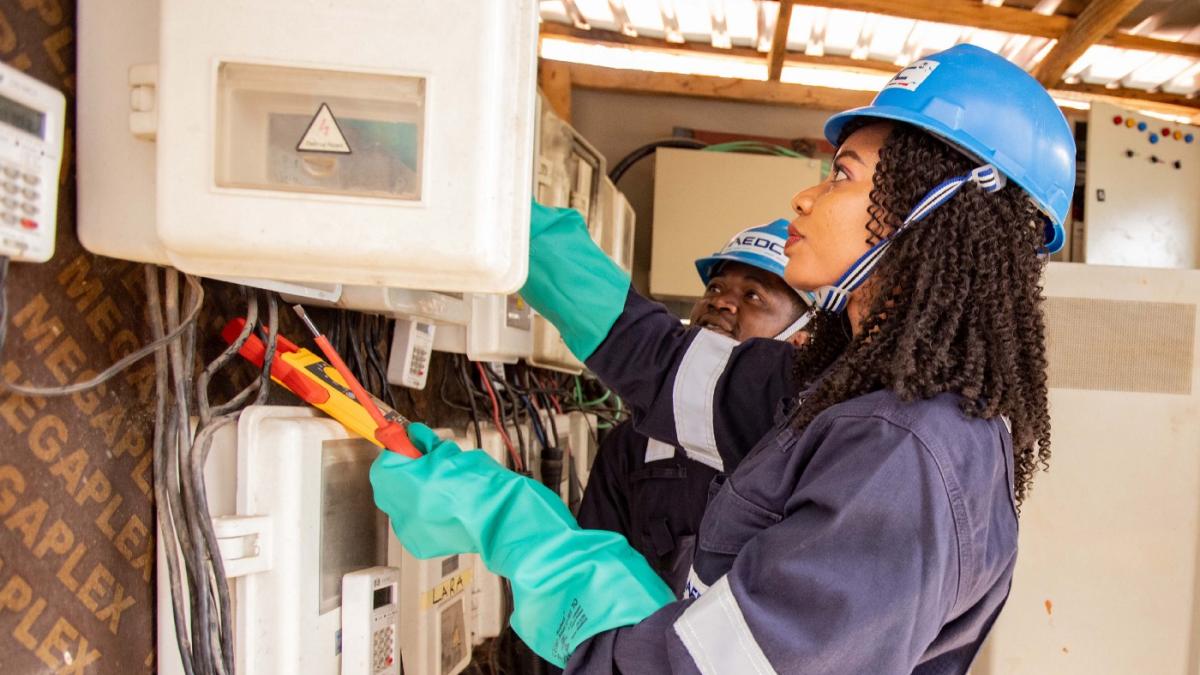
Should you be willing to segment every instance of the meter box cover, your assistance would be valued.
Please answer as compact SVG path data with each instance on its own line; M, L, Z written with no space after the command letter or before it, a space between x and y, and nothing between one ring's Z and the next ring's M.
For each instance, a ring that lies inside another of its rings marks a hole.
M479 3L469 0L417 3L365 0L318 4L263 0L258 2L161 0L161 33L158 76L157 229L172 264L191 273L467 292L512 292L522 284L526 270L535 106L536 1Z

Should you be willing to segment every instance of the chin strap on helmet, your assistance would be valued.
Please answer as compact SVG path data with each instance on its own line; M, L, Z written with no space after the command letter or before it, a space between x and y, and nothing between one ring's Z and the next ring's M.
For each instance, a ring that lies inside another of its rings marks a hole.
M772 338L775 340L784 341L788 340L805 327L814 318L814 310L810 309L801 314L797 319Z
M965 175L948 179L926 194L917 204L894 233L878 242L860 257L838 280L834 285L820 287L815 293L815 306L821 310L839 313L845 311L849 298L849 294L864 283L895 237L912 224L918 222L955 195L963 185L969 182L974 183L987 192L994 193L1006 185L1006 178L992 164L983 164Z

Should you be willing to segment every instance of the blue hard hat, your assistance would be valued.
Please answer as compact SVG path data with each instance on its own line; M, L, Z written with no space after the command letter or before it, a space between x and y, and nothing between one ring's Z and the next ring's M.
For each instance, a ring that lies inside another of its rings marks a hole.
M702 281L706 286L716 273L720 265L726 262L737 262L749 265L771 273L782 279L788 260L784 252L789 221L785 219L778 219L767 224L745 229L738 233L717 253L696 260L695 265ZM811 293L796 291L805 301L811 303Z
M1045 245L1050 253L1060 250L1064 242L1063 224L1069 211L1075 182L1075 144L1071 127L1047 91L1028 73L997 54L970 44L961 44L908 65L889 81L869 105L834 115L825 125L825 137L836 146L846 123L857 118L875 118L905 122L933 134L984 163L989 163L1023 189L1047 218Z

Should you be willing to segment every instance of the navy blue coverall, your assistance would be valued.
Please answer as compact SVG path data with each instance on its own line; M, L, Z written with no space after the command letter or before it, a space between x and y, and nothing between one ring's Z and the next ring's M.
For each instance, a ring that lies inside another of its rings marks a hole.
M720 469L691 459L679 448L647 437L636 430L631 422L627 421L612 429L601 444L589 474L587 486L576 515L580 526L589 529L605 529L624 535L677 594L682 592L691 564L695 539L708 499L708 488Z
M874 392L828 408L800 433L791 427L787 412L798 403L778 407L779 392L789 387L793 349L784 343L758 339L740 343L713 332L685 328L664 309L630 291L622 316L586 364L631 406L638 431L685 449L690 456L712 456L737 469L716 477L698 535L684 599L667 605L638 624L601 633L580 645L568 662L567 673L839 674L965 674L1007 598L1016 555L1017 523L1013 493L1011 437L1005 421L970 418L961 413L959 396L943 395L926 401L904 402L889 391Z

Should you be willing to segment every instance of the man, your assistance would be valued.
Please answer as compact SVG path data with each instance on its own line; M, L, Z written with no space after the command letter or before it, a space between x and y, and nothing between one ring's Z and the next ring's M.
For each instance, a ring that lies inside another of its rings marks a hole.
M577 517L581 527L621 532L678 594L682 590L690 566L694 541L708 498L710 484L716 475L734 470L719 456L696 453L649 438L636 430L630 421L613 428L603 443L594 462ZM696 268L705 286L704 296L691 308L690 323L740 341L756 338L773 338L801 345L808 335L800 330L808 322L808 298L786 285L782 276L787 260L782 250L787 236L787 220L781 220L744 230L731 239L720 252L696 261Z

